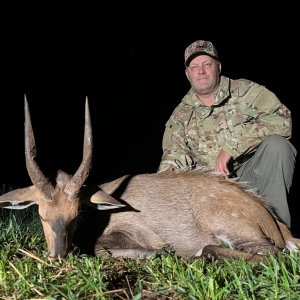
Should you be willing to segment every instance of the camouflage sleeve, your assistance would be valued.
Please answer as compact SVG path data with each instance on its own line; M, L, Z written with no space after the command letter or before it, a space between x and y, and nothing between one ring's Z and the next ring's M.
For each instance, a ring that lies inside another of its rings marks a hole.
M284 104L280 102L276 95L264 87L260 86L260 91L255 98L250 95L245 94L243 101L243 114L246 121L244 123L241 131L236 141L229 141L224 145L223 149L230 154L235 159L242 155L250 153L257 148L259 144L263 141L265 137L272 135L279 135L287 138L291 138L292 125L291 112Z
M166 124L162 143L163 153L161 161L159 166L158 171L163 171L172 169L172 170L176 169L187 168L191 167L194 163L193 154L187 146L184 133L184 127L182 123L174 117L174 112Z

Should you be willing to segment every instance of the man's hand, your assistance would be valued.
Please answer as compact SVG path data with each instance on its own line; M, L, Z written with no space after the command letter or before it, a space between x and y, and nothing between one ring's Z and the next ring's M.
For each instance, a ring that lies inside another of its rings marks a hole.
M231 158L231 157L227 152L222 149L219 154L217 158L216 163L215 171L221 174L228 176L230 173L228 169L228 163Z

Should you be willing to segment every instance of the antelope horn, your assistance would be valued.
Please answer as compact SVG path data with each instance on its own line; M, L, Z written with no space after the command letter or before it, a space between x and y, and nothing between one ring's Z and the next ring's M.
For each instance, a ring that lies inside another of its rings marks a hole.
M89 106L87 97L86 96L85 109L85 123L84 136L83 155L83 159L78 169L69 182L65 187L64 191L69 195L69 199L72 199L76 197L89 174L91 168L93 143L92 136L92 131L90 115Z
M25 151L26 165L28 173L34 186L36 186L47 198L51 198L52 193L54 190L54 188L50 181L43 174L37 164L35 160L36 154L36 149L35 140L32 127L29 108L26 96L25 94L24 100L25 104L24 103L25 113Z

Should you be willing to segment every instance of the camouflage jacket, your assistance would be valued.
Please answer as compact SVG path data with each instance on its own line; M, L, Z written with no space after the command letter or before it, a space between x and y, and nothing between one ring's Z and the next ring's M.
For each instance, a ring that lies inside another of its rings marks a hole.
M219 87L215 95L215 104L210 107L204 106L197 97L192 87L173 112L166 124L162 143L163 153L158 171L198 166L204 166L214 170L216 159L221 149L223 149L232 156L233 165L235 169L249 158L266 136L277 134L287 138L291 137L292 124L291 113L287 107L279 101L275 94L263 86L245 79L233 80L222 75Z

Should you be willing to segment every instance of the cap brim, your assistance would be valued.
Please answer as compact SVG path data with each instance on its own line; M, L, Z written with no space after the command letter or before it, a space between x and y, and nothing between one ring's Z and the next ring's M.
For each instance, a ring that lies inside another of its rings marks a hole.
M200 51L196 52L192 54L187 58L185 62L185 66L187 66L188 67L191 61L198 56L203 55L207 55L217 60L218 60L218 57L215 56L210 54L211 53L208 53L204 51Z

